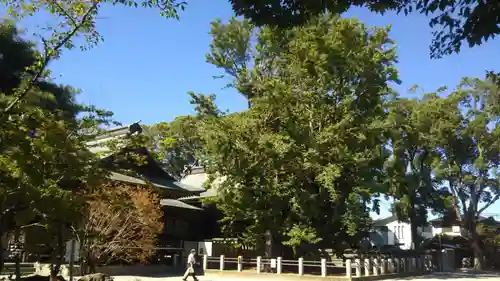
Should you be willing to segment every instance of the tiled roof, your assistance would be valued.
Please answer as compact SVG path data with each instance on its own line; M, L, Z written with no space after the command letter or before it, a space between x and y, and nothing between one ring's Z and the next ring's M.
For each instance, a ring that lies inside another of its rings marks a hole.
M204 209L194 206L193 206L175 199L161 199L160 202L161 205L164 206L180 208L196 210L202 210Z
M125 182L135 184L143 185L147 185L149 183L139 178L134 177L122 174L121 173L111 172L108 178L112 180ZM179 186L177 182L173 181L169 181L165 180L160 183L155 180L151 180L151 184L156 187L170 189L179 190L183 188Z
M397 216L393 215L391 215L391 216L376 220L374 220L373 225L376 226L384 226L389 223L397 220Z
M147 182L141 179L114 172L111 172L110 176L108 178L112 180L120 181L135 184L144 185L148 184ZM172 207L188 209L197 210L202 210L201 208L187 204L178 200L172 199L161 199L159 203L163 206L168 206ZM162 188L166 188L170 189L175 188L179 189L179 187L175 186L176 185L172 186L163 185L152 183L154 186Z
M217 190L213 188L211 188L203 192L199 195L183 197L178 199L178 200L183 201L195 200L204 198L215 197L217 194Z

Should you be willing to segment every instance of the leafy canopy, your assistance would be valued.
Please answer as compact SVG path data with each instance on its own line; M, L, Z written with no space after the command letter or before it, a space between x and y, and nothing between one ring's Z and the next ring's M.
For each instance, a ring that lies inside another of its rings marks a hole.
M111 113L75 103L75 95L79 92L68 86L57 85L46 79L39 79L31 88L29 98L21 106L14 109L0 132L0 233L3 234L29 227L41 227L50 233L49 237L60 237L61 229L70 232L81 217L81 209L83 205L82 194L99 183L105 173L96 165L95 156L86 149L85 142L94 135L83 134L108 122ZM0 87L4 94L0 99L0 104L5 105L23 81L23 70L37 56L32 43L22 40L14 26L7 23L0 27L0 41L4 42L0 49L3 59L0 63L1 78ZM47 241L47 243L59 243L56 241Z
M246 70L232 73L236 82L244 80L250 90L251 109L239 113L204 119L201 131L211 182L217 186L219 194L214 200L223 213L225 230L247 242L258 241L269 229L275 238L298 250L306 250L300 246L320 247L321 243L340 248L358 243L361 235L368 230L370 222L367 205L379 190L372 180L380 175L384 157L382 137L384 110L382 100L390 92L388 82L397 82L397 73L394 67L396 56L387 28L367 28L357 20L343 19L327 14L303 26L284 31L267 27L255 30L249 23L232 20L225 27L219 22L212 23L213 47L208 57L218 59L216 65L228 73L233 64L220 63L238 59L241 54L252 53ZM257 44L254 51L248 53L243 47L246 41L248 50L252 48L249 37L255 33Z
M329 0L270 0L266 1L254 0L230 0L236 14L244 16L257 25L270 25L285 28L292 26L303 24L309 19L321 14L326 10L333 13L340 14L352 7L366 6L372 11L379 13L390 11L407 14L415 12L431 16L429 25L436 30L433 32L434 38L430 46L431 56L436 58L453 53L459 52L464 42L473 47L493 38L500 33L500 6L496 0L458 0L350 0L339 1Z

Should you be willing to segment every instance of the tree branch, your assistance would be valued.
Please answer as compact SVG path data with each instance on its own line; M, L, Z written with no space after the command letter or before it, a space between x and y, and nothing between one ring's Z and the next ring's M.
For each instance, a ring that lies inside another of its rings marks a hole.
M71 31L66 33L62 40L55 46L51 52L48 51L48 47L46 43L44 43L45 47L44 46L45 52L41 67L34 76L30 79L28 84L8 105L0 114L0 122L4 123L3 122L3 118L10 113L15 106L24 98L33 87L35 83L43 74L50 61L53 59L54 55L58 53L60 49L68 43L71 39L82 27L86 22L87 19L91 14L97 7L100 1L95 1L91 8L84 14L80 22L74 26L74 27Z
M500 197L500 193L497 194L493 197L491 201L490 201L484 206L480 209L478 210L477 215L478 216L484 211L497 201Z

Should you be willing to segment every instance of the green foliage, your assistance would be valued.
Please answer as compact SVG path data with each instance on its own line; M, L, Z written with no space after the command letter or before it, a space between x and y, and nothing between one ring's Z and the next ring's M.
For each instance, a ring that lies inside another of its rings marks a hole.
M341 14L351 7L367 6L371 11L382 13L389 11L395 11L399 13L409 14L415 12L431 16L429 25L437 30L433 32L434 38L430 46L431 56L436 58L460 51L462 44L466 41L470 48L476 46L499 34L499 18L500 8L497 1L462 0L458 1L452 0L351 0L337 1L329 0L325 1L321 0L273 0L267 1L245 0L231 0L233 8L237 15L245 16L258 25L271 25L285 28L306 23L309 19L321 14L326 10L332 13Z
M338 250L357 244L370 226L367 203L383 189L373 180L381 175L381 168L385 157L382 138L384 110L382 101L390 91L388 82L397 82L397 73L393 66L397 58L386 28L369 29L356 20L343 20L331 15L326 15L304 26L285 31L268 28L249 30L249 25L233 20L225 27L219 22L213 23L214 36L212 46L224 46L211 49L216 66L235 76L235 81L246 80L250 87L252 107L247 111L203 120L201 133L212 183L217 185L219 195L214 200L225 216L222 222L230 235L246 241L259 241L269 229L276 240L283 242L297 250L304 244L312 244L316 247L334 247ZM246 66L253 66L251 80L246 71L236 72L230 69L235 65L218 62L236 61L234 57L245 53L242 42L246 44L248 35L255 33L257 43Z
M85 142L95 135L85 133L98 131L97 127L110 121L111 112L99 110L91 106L83 106L75 102L75 96L78 92L67 86L56 85L45 79L39 78L30 88L28 97L25 102L11 111L0 132L0 233L2 234L32 227L40 228L47 232L50 239L46 244L61 244L63 239L72 233L72 226L76 225L81 217L82 195L90 188L97 185L105 174L97 165L95 156L86 149ZM0 63L1 77L6 78L0 82L3 94L0 98L0 105L8 105L20 84L24 84L23 71L37 56L32 43L21 40L13 25L3 25L0 29L0 41L4 42L1 49L3 59Z
M439 184L432 175L433 169L432 164L435 159L440 156L433 143L432 134L435 130L436 121L445 117L446 113L434 110L433 103L440 98L436 93L424 95L423 99L415 99L411 100L397 97L387 103L388 113L386 118L391 156L387 160L385 164L386 177L384 178L388 188L386 194L395 199L393 210L400 221L410 221L412 233L412 240L417 247L420 243L417 228L426 225L428 210L441 211L445 207L441 196L444 195L439 190Z
M500 198L499 176L498 167L500 159L499 141L500 131L498 101L500 92L498 86L490 80L484 80L465 78L458 87L445 99L437 100L433 106L435 110L444 113L443 118L435 118L435 128L432 141L440 155L433 164L436 179L442 182L444 187L450 195L451 209L463 228L462 234L471 240L480 267L484 265L483 250L477 230L477 219L483 212Z
M439 179L446 180L449 184L448 188L454 199L454 207L456 211L464 215L463 219L466 226L470 223L499 198L499 176L497 168L499 163L499 139L500 129L498 116L500 112L496 102L500 93L496 85L487 80L483 81L478 79L465 78L454 92L446 99L437 104L442 111L448 113L446 117L436 121L438 130L435 131L435 142L441 152L441 156L435 164L436 175ZM480 202L484 207L479 207Z
M210 33L213 38L210 48L210 52L206 57L208 62L219 68L224 69L222 70L234 80L226 86L233 87L246 98L249 100L254 96L249 81L251 78L252 72L251 65L254 58L252 53L251 42L254 26L250 24L247 20L239 21L233 17L228 24L222 24L219 19L211 23L211 29Z
M202 141L198 133L198 129L199 119L192 116L181 116L169 123L165 122L156 124L148 128L148 141L151 145L152 150L158 160L165 165L167 169L172 174L180 177L184 171L185 167L195 164L202 159Z

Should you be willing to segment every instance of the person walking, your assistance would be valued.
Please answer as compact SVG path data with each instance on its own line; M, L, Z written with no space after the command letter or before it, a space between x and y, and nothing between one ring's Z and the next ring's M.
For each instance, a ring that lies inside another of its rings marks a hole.
M187 260L187 268L182 280L186 281L188 276L192 276L195 281L199 280L197 279L195 271L196 260L195 256L196 252L195 248L190 251L190 253Z

